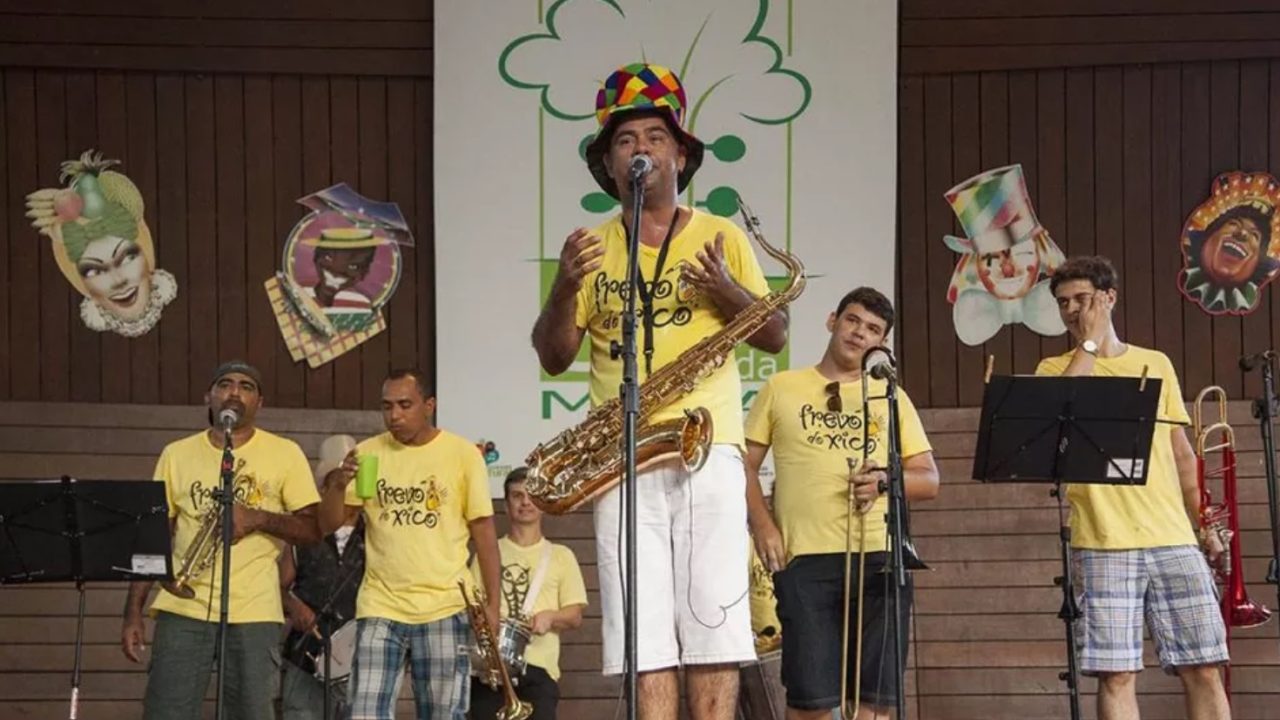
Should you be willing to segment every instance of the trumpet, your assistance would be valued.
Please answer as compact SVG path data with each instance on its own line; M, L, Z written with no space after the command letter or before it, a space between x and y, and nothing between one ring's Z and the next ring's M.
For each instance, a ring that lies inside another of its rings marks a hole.
M530 704L519 699L516 695L509 671L500 653L497 637L489 624L485 611L485 594L479 586L469 593L465 581L459 580L458 585L467 607L471 624L477 643L477 649L485 665L482 671L481 678L483 682L503 694L504 702L497 714L497 720L527 720L532 714L533 710Z
M222 503L215 501L203 514L195 536L185 550L172 580L161 583L162 588L176 596L185 599L193 599L196 594L193 585L195 580L210 568L221 546L222 512Z
M1214 569L1215 581L1223 588L1220 600L1220 606L1229 644L1231 627L1252 627L1267 623L1272 612L1265 606L1250 599L1244 584L1239 523L1236 456L1233 430L1227 421L1227 397L1223 388L1209 385L1197 395L1193 408L1193 423L1199 494L1199 519L1202 532L1217 534L1225 551ZM1219 414L1217 422L1205 425L1201 406L1209 396L1216 397ZM1214 478L1221 479L1222 501L1214 504L1208 484ZM1230 668L1228 664L1224 676L1225 690L1230 695ZM1209 467L1209 456L1217 451L1221 454L1215 467Z

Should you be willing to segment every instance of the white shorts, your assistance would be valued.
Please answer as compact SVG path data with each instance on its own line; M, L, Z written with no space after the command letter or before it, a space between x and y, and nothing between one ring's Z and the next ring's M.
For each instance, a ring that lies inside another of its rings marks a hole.
M745 496L745 473L741 452L733 445L714 445L705 466L692 476L677 465L665 465L640 474L637 480L638 673L685 665L732 664L756 660L748 599L749 540ZM621 674L624 669L625 628L623 610L625 570L620 558L622 518L620 485L600 497L595 504L595 524L602 616L603 674Z

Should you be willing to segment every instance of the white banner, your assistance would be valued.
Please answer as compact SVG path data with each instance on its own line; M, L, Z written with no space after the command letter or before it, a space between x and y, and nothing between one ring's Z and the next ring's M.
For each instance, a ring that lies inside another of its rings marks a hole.
M599 225L618 209L593 181L580 153L596 131L595 94L614 68L645 60L672 68L689 95L686 127L707 144L706 159L681 200L711 212L732 215L737 193L753 207L771 244L787 247L807 265L811 281L792 309L790 347L778 356L740 349L739 364L745 383L744 408L772 372L816 362L828 342L825 320L845 291L866 283L893 297L895 243L897 3L893 0L544 0L487 2L448 0L435 4L435 224L439 417L443 427L494 446L489 454L492 489L501 495L501 478L538 443L581 418L587 407L585 351L570 372L552 379L541 372L529 338L565 237L576 227ZM771 280L782 270L758 251Z

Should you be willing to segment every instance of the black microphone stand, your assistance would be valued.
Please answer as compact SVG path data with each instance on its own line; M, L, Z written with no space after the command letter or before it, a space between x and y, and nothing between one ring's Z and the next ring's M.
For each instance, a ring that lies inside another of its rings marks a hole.
M640 409L637 358L636 315L636 299L640 281L639 254L641 219L645 195L644 172L633 170L629 179L632 195L632 216L628 245L628 274L630 290L625 294L622 322L622 341L611 344L611 358L622 360L622 380L619 388L622 411L622 494L624 530L626 540L625 559L624 616L625 634L624 651L626 714L627 720L634 720L638 717L637 671L638 617L636 611L637 570L636 563L636 430Z
M866 388L868 372L886 381L887 426L886 433L887 466L886 470L888 503L887 517L889 565L885 570L890 574L893 588L893 601L890 616L895 663L896 699L899 716L905 716L905 645L907 629L902 626L899 610L902 606L904 589L908 580L905 556L907 549L906 534L908 511L905 498L905 482L901 452L901 441L898 430L899 414L896 379L896 361L888 348L878 347L867 351L862 357L862 375L864 386L864 398L869 399ZM877 352L884 354L887 360L883 374L868 369L867 359Z
M1269 351L1260 355L1263 386L1263 396L1253 402L1253 416L1259 420L1264 452L1264 464L1268 495L1268 507L1272 546L1266 581L1276 586L1277 598L1276 608L1280 608L1280 529L1277 516L1277 476L1275 456L1276 451L1273 428L1277 402L1274 374L1275 352ZM1244 359L1240 364L1245 371L1251 369Z
M217 720L225 720L224 690L225 686L225 658L226 642L229 620L231 553L233 539L234 511L234 487L233 422L222 421L224 445L221 463L221 483L217 499L221 506L221 543L222 547L220 608L218 632L216 647L216 666L217 680L215 716Z
M333 626L345 619L333 609L339 597L356 576L363 576L363 563L348 569L338 584L328 595L323 605L314 612L314 618L307 628L303 629L292 645L292 652L297 652L313 630L320 627L321 642L323 651L323 687L324 691L323 720L329 720L331 716L331 689L330 685L332 652L331 641ZM355 540L354 534L348 541L349 543Z

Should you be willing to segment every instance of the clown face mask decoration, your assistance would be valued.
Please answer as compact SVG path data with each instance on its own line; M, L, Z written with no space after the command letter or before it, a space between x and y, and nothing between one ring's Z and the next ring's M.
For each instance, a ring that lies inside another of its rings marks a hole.
M1259 304L1263 287L1274 279L1280 266L1280 219L1275 211L1280 202L1280 189L1275 178L1265 173L1244 173L1238 171L1222 174L1214 180L1211 196L1193 211L1185 224L1180 238L1184 267L1178 278L1179 292L1211 315L1229 314L1240 315L1251 313Z
M37 190L27 196L28 216L39 233L49 238L57 266L74 288L82 295L81 318L94 331L111 331L129 337L144 335L159 321L162 309L177 296L177 285L171 274L156 267L154 243L144 219L144 202L136 186L123 174L107 169L120 163L106 158L90 149L77 159L62 162L60 180L66 186Z
M948 292L948 301L953 304L953 320L958 337L968 346L979 345L994 336L1004 325L1021 323L1041 335L1061 335L1065 329L1048 286L1051 274L1064 260L1063 254L1039 222L1032 208L1019 164L987 171L964 181L947 192L945 196L969 237L944 236L944 243L960 255Z

